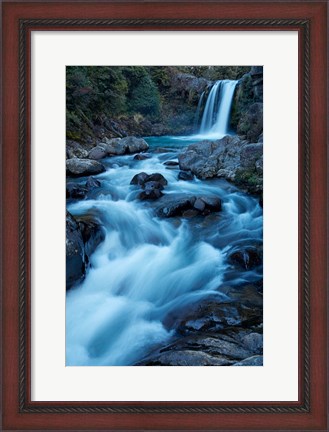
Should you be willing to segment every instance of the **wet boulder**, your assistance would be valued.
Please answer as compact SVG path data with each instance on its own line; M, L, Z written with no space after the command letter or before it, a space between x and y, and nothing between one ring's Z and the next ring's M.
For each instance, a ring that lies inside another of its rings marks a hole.
M67 175L72 176L86 176L100 173L105 171L105 167L97 161L88 159L82 159L74 158L66 160L66 169Z
M96 249L103 241L105 239L105 235L103 230L100 225L96 222L88 218L83 218L85 219L79 221L79 226L82 236L84 244L85 258L85 264L88 265L89 261L92 254Z
M67 210L66 212L66 289L68 290L83 280L92 254L100 243L104 240L105 236L102 228L98 223L87 218L81 219L73 217Z
M191 217L199 215L206 216L212 212L216 212L221 210L221 201L218 197L212 196L206 197L208 196L189 196L181 194L173 194L162 197L159 202L159 206L156 210L157 216L166 218L178 216Z
M194 203L193 207L197 210L201 212L203 212L205 208L205 203L202 199L198 198L197 198Z
M155 173L148 175L147 180L146 178L145 182L154 181L158 182L159 183L163 186L165 186L169 183L168 182L162 174L158 173Z
M143 185L148 177L148 174L144 173L146 172L142 172L135 175L130 182L131 185Z
M92 176L88 178L85 185L88 190L90 190L94 188L97 188L101 186L101 182L93 177Z
M98 159L103 157L110 156L130 154L142 152L145 152L149 147L146 141L142 138L137 138L133 136L121 138L114 138L110 139L106 137L95 147L89 152L89 157L93 159Z
M262 322L262 307L257 305L250 306L237 302L223 302L208 300L194 306L191 306L189 311L182 315L175 323L170 325L175 327L180 334L184 335L196 332L217 332L229 327L248 327Z
M146 141L142 138L137 138L133 136L129 136L129 137L122 138L120 142L121 145L125 146L127 154L128 153L137 153L142 152L148 150L149 147Z
M147 357L141 360L137 365L181 366L229 366L237 363L241 361L245 361L253 356L253 352L245 347L240 343L238 334L227 334L223 333L219 334L199 333L195 333L179 339L168 345L152 353Z
M78 283L83 280L85 272L85 263L84 244L82 234L79 228L79 224L71 214L67 210L66 215L66 286L69 290L74 284Z
M111 138L113 139L104 138L102 143L98 144L103 147L106 152L107 156L119 155L123 155L127 153L127 148L121 140L121 138Z
M164 187L161 182L157 181L152 181L152 180L150 181L146 181L143 185L143 189L146 191L150 190L154 190L158 189L159 190L163 190L164 188Z
M133 159L136 160L145 160L151 158L151 155L150 155L146 153L138 153L140 154L136 154Z
M138 185L144 187L145 183L152 182L156 182L160 184L161 186L165 186L169 183L168 182L163 175L158 173L151 174L147 174L144 172L142 172L137 174L131 179L130 184L133 185Z
M155 200L163 196L163 194L160 189L154 189L152 190L145 190L139 193L138 197L141 200Z
M66 185L66 198L75 199L84 199L90 190L94 189L95 188L100 187L101 183L100 181L91 176L90 175L84 185L72 182L68 182Z
M169 160L171 161L167 161L162 164L166 166L169 167L175 167L179 165L178 161L177 161Z
M144 190L139 194L138 198L142 200L154 200L159 198L163 195L162 190L164 189L163 185L159 182L155 181L148 181L143 184L143 188Z
M163 195L162 191L168 182L162 174L156 173L149 175L143 172L135 175L131 180L130 184L139 186L144 190L139 193L138 198L142 200L154 200L159 198Z
M199 211L195 209L189 209L184 211L183 210L182 217L187 218L192 218L199 215Z
M221 210L222 208L222 203L221 199L215 196L201 196L200 199L201 200L205 203L206 208L213 212L216 212Z
M180 171L178 174L178 179L181 180L187 181L192 180L194 179L194 175L190 172L186 171Z
M105 146L99 145L98 145L92 149L91 150L88 155L89 158L94 160L98 160L104 158L108 155L108 153Z
M216 299L200 301L193 305L185 305L183 310L179 308L170 312L163 322L167 329L175 330L174 336L165 346L156 349L138 363L139 365L181 366L248 365L262 365L263 342L262 329L262 306L247 307L239 302L222 302Z
M156 213L158 217L168 218L176 216L181 216L183 213L185 211L193 208L194 203L196 199L194 196L182 196L176 195L174 196L170 195L162 197L160 206L156 209Z
M234 266L242 269L249 270L261 265L263 260L261 248L251 247L247 247L231 252L227 258L229 263Z
M230 285L229 283L220 287L220 291L224 294L234 302L241 304L249 308L261 308L263 304L263 297L262 293L263 289L263 283L262 279L252 283L243 283L240 285ZM233 269L234 277L236 277L236 273Z
M69 183L66 184L66 198L77 199L81 199L85 198L85 197L88 192L88 188L74 183L69 182Z

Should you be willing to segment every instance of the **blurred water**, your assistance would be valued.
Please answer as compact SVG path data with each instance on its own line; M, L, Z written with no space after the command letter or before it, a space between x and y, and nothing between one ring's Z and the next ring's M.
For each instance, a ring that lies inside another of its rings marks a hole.
M229 123L232 104L235 91L238 81L234 80L218 80L212 87L207 99L201 122L200 131L200 135L214 139L218 139L228 134Z
M244 194L223 180L201 181L196 179L192 181L177 181L178 169L165 169L164 161L177 160L178 152L193 139L181 137L149 137L151 159L135 161L133 156L114 157L103 160L107 170L96 177L102 182L101 188L94 189L85 200L68 202L68 210L74 215L94 214L101 221L106 233L105 241L99 246L91 258L91 265L82 284L68 291L66 305L66 365L132 365L158 345L165 344L174 334L162 324L165 317L173 310L211 295L226 298L219 290L228 270L228 266L225 259L228 252L235 246L262 243L262 210L257 200ZM154 204L137 201L138 188L129 184L133 176L143 171L149 174L157 172L163 174L169 183L164 192L168 194L211 195L220 197L223 201L223 210L206 217L160 219L154 216ZM255 271L234 274L237 282L257 279L261 276ZM159 147L166 147L170 151L162 153L153 153ZM83 184L85 179L74 180Z

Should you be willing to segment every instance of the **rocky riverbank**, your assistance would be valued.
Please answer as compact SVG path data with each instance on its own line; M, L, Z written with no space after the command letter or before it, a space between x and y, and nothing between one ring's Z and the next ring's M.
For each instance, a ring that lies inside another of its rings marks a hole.
M101 242L104 240L105 236L101 226L97 221L92 218L75 218L66 210L66 289L68 290L79 283L81 283L85 276L90 260L91 256Z
M174 335L166 343L156 347L134 365L183 366L195 365L258 366L263 364L262 350L263 316L262 278L255 282L235 284L237 274L241 280L252 271L261 274L262 262L262 246L258 242L245 246L236 244L225 257L230 270L227 274L225 282L217 287L223 297L212 296L176 307L163 317L163 326ZM95 162L100 165L99 172L104 172L105 168L101 159L123 157L131 158L132 153L141 156L135 159L136 164L152 160L151 158L165 153L174 157L164 161L163 166L169 173L177 175L178 181L182 172L191 175L182 182L182 186L197 177L206 180L224 177L234 183L240 172L259 169L258 189L252 189L253 193L261 191L261 178L260 163L262 155L262 143L251 143L237 136L233 137L228 136L216 141L203 141L189 146L178 154L177 163L173 154L164 149L150 149L145 140L132 137L125 139L105 140L85 152L76 144L68 145L68 157L67 197L71 202L82 200L102 187L102 179L95 177ZM171 181L158 172L148 174L142 171L133 176L130 181L130 187L137 201L144 205L151 205L153 215L161 219L190 220L196 231L201 221L206 227L209 219L209 227L213 226L211 221L221 217L223 202L218 196L209 194L167 193L166 190L171 187ZM104 230L94 211L82 217L74 217L67 211L66 229L67 255L67 289L69 290L83 281L90 266L90 256L104 240ZM72 164L83 169L72 171ZM92 163L92 170L85 161ZM218 243L214 237L213 244Z
M251 143L247 140L242 139L238 136L227 136L219 140L213 141L206 140L191 145L179 155L179 165L181 170L190 172L201 179L216 178L225 178L250 193L257 194L262 194L263 190L263 146L262 137L259 138L259 142Z
M84 199L89 192L94 189L100 187L101 181L91 177L105 171L104 165L98 161L103 158L118 155L131 154L141 152L148 149L148 145L143 139L134 137L127 137L122 139L116 138L110 140L106 138L94 147L87 150L78 143L70 140L67 144L67 149L66 172L67 176L66 193L66 199ZM77 220L67 211L66 216L66 287L69 289L83 280L85 276L89 263L91 255L97 247L104 239L104 234L98 220L91 218ZM72 182L72 180L78 177L89 177L83 184Z
M262 195L263 181L263 142L251 143L238 136L227 136L217 141L203 141L190 145L178 155L178 162L172 161L166 162L168 168L175 169L179 168L178 178L186 181L193 180L194 175L200 179L223 178L235 184L249 193ZM100 182L91 176L104 172L106 167L99 160L108 157L122 155L137 154L141 156L139 161L152 156L146 152L150 147L144 139L132 137L110 139L106 138L88 151L76 142L69 141L67 147L67 154L68 158L66 162L67 175L66 198L71 199L84 199L91 190L100 186ZM131 180L131 184L137 186L140 191L137 197L141 200L158 201L153 215L164 218L177 217L194 217L200 215L207 215L221 210L221 201L215 196L201 196L182 194L166 195L164 189L168 182L161 174L155 173L151 175L141 172ZM90 251L95 249L102 240L101 229L95 221L79 223L67 212L67 265L69 270L67 274L67 289L71 288L75 284L81 282L88 267ZM70 180L78 177L89 177L84 184L74 182ZM95 246L90 248L90 242ZM88 247L89 253L85 252ZM88 224L92 224L91 229Z
M262 284L255 285L247 284L235 287L221 287L221 291L229 295L233 300L223 302L213 299L208 299L194 305L190 305L183 310L173 311L165 318L164 323L171 329L175 329L175 335L167 345L156 349L146 357L136 364L140 366L191 366L261 366L263 362L263 329Z

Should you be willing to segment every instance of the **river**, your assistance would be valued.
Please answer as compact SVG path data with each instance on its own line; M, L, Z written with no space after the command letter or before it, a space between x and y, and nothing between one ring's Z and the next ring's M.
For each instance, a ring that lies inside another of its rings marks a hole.
M231 184L222 179L182 181L177 179L179 166L165 167L164 161L177 161L178 153L197 138L189 137L145 137L150 147L149 152L150 158L136 161L133 154L102 159L107 171L95 177L101 181L101 187L90 191L85 200L72 200L67 203L68 210L75 216L89 215L97 218L105 229L105 240L94 252L85 280L78 286L68 291L66 301L66 365L133 365L157 347L165 345L175 336L175 331L165 326L166 318L173 310L177 311L210 296L225 299L227 295L220 291L223 282L238 285L245 282L259 281L262 277L262 268L241 271L230 266L227 261L227 254L246 245L262 245L263 212L257 198L244 193ZM131 178L140 172L161 173L168 181L164 194L211 195L222 199L222 211L207 216L160 218L155 216L156 201L141 201L137 198L140 188L130 185ZM80 178L73 181L83 184L87 178Z

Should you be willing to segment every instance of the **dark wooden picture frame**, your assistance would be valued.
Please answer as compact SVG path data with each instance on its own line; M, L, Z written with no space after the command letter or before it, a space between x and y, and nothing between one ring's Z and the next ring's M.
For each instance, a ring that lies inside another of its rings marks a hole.
M326 222L327 212L327 156L326 143L327 121L327 1L298 2L290 1L253 3L248 1L230 3L223 1L197 2L64 2L20 2L4 1L2 5L3 15L3 71L2 222L2 382L3 406L2 430L13 430L222 430L327 430L327 317L326 298L327 232ZM31 402L30 346L31 230L30 201L31 197L30 132L30 35L32 30L113 30L209 30L298 30L299 36L299 288L299 402L44 402Z

